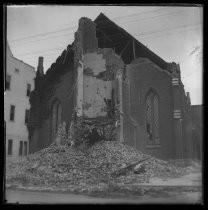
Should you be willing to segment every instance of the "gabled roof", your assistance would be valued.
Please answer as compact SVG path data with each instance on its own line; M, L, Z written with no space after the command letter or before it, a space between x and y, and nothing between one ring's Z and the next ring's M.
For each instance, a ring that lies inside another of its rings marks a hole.
M6 48L6 56L9 56L24 64L30 67L35 71L35 67L32 66L19 59L15 57L14 56L12 53L12 52L9 45L8 40L6 44L7 45Z
M112 21L102 13L100 13L100 14L94 21L96 24L96 34L98 41L98 47L101 48L113 48L117 54L121 56L125 63L128 64L136 57L136 58L141 57L147 58L149 59L163 69L166 69L167 65L167 62L166 62L161 58L145 46L131 35Z

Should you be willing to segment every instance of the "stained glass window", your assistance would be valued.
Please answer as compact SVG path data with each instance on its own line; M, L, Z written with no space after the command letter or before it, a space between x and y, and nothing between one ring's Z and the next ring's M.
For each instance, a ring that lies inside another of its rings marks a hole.
M155 142L158 143L159 143L159 107L158 107L159 105L158 100L158 96L156 95L154 95L153 102L153 108L154 112L153 110L154 116L153 115L154 123L154 134Z
M151 100L150 96L147 97L146 106L146 125L148 137L148 138L151 142L153 140L152 137L152 109Z
M159 133L159 102L158 95L155 93L151 91L148 95L146 101L146 133L147 131L148 139L149 143L153 143L158 144L160 140Z

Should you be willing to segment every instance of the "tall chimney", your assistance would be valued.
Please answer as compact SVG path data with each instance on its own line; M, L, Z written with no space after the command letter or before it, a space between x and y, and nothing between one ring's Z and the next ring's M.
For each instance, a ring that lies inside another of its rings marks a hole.
M43 76L44 74L43 68L44 70L43 65L43 57L39 57L38 62L37 72L37 76Z

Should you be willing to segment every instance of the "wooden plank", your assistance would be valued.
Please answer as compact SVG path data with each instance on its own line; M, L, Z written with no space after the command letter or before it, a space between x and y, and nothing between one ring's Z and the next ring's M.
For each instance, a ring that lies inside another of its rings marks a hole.
M114 172L111 174L113 177L117 177L123 175L125 175L129 170L133 170L134 167L139 164L143 163L151 158L152 157L147 157L147 158L137 161L123 168L119 169L119 170Z

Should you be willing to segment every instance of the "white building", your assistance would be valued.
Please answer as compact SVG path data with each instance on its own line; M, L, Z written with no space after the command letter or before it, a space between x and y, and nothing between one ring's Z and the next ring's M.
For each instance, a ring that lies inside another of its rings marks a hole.
M6 149L6 155L14 157L22 156L28 154L29 143L28 136L28 130L26 125L30 107L29 98L30 93L34 88L35 68L29 65L18 59L13 56L8 44L7 42L6 57L6 76L5 74L6 80L5 84L4 105L4 121L6 125L6 143L5 141Z

